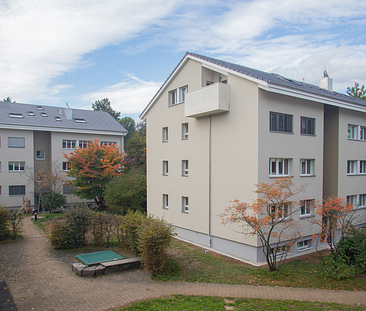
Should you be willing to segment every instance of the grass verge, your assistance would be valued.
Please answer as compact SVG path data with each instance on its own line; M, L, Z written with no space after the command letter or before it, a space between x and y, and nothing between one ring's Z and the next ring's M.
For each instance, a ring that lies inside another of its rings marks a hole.
M227 298L229 300L235 303L226 303L223 297L190 296L184 296L178 295L163 299L156 299L135 303L130 305L125 308L119 309L119 311L128 311L132 310L136 311L143 310L169 310L173 311L192 310L224 310L225 306L235 307L235 311L250 310L258 310L263 311L272 310L289 310L293 311L308 310L316 311L321 310L336 310L340 311L349 310L364 310L364 307L353 305L349 305L334 303L310 302L305 301L279 300L256 299L242 298L233 299Z

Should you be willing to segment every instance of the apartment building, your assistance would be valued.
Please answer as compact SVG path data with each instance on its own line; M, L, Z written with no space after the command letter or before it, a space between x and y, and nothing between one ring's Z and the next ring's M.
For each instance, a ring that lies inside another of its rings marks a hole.
M35 186L29 177L29 172L35 172L53 166L66 173L69 168L62 153L73 152L77 146L84 148L91 139L99 139L103 144L114 143L123 150L124 135L128 133L117 121L106 112L36 105L0 102L0 204L10 207L21 207L24 199L29 199L32 207L38 206L39 200L35 190ZM80 199L72 195L69 186L61 185L62 193L67 195L68 204L81 203L95 204L94 202ZM63 180L69 179L65 174Z
M251 202L257 198L255 184L263 182L270 183L276 177L291 176L297 187L307 184L305 193L298 194L294 199L301 200L301 208L292 217L299 223L303 236L292 249L290 256L295 256L305 251L314 251L312 236L316 231L308 220L315 217L313 204L327 196L337 195L354 201L364 222L366 222L366 102L331 91L332 81L325 72L321 87L285 78L277 74L268 73L193 53L187 53L144 110L140 117L146 121L147 137L147 198L148 212L165 219L174 225L180 238L220 251L253 263L263 263L264 259L260 242L256 236L242 235L237 225L223 226L219 216L234 198L244 202Z

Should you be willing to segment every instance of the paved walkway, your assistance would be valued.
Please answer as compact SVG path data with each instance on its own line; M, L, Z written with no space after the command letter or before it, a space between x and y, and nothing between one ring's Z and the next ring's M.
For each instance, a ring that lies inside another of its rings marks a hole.
M50 253L50 244L43 232L31 223L30 217L25 217L23 221L23 233L27 238L19 242L0 245L0 281L6 281L18 310L26 311L35 310L63 310L91 311L108 310L113 310L135 301L175 294L190 295L201 295L225 297L237 297L302 300L326 302L335 302L351 304L361 304L366 305L366 292L337 291L261 286L214 284L175 282L158 282L150 280L149 274L142 270L132 271L104 276L97 278L81 278L73 274L70 266L59 259L54 258Z

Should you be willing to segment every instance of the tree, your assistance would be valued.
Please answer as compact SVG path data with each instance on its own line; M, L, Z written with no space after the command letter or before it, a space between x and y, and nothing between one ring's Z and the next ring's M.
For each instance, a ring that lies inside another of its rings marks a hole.
M242 234L255 235L260 239L268 266L270 272L280 269L287 256L288 252L295 242L301 235L296 223L291 216L293 214L299 210L299 203L290 200L296 194L304 191L305 185L302 185L299 189L293 190L294 184L291 178L277 178L272 184L262 183L256 185L257 189L254 192L260 195L252 204L243 203L238 200L234 200L232 206L227 207L224 212L220 215L222 219L222 224L226 225L230 223L239 224L244 226Z
M106 203L110 209L120 214L126 214L127 211L132 210L138 210L143 211L146 207L146 174L141 170L134 168L130 168L125 174L115 177L107 184L105 194Z
M356 98L358 98L362 100L366 100L366 90L365 85L362 85L361 88L359 83L355 81L354 84L354 86L350 88L351 87L347 87L347 89L346 93L350 96Z
M3 99L3 102L6 102L15 103L15 101L12 101L10 97L5 98L7 99Z
M125 150L127 155L126 160L128 168L129 167L131 166L138 167L145 169L146 165L146 135L140 132L134 132L133 134L125 146Z
M136 130L135 126L135 122L133 118L129 117L125 116L127 117L122 118L119 122L128 132L124 139L125 144L127 143L129 139Z
M52 194L48 200L48 204L54 205L49 200L51 198L62 196L61 191L62 190L64 174L59 163L56 162L50 165L47 165L35 171L30 168L26 168L27 176L30 181L34 186L34 191L38 200L38 211L42 205L44 211L45 204L39 204L42 202L44 194ZM49 212L52 213L53 209L49 209Z
M347 233L353 226L356 220L356 214L357 208L353 205L347 202L345 199L337 197L329 197L321 203L318 203L315 207L315 214L322 217L314 217L311 223L318 225L320 228L320 232L314 235L314 239L326 244L329 247L331 254L329 258L325 259L320 252L324 268L329 276L337 278L347 276L347 267L340 248L340 243L345 237ZM340 274L341 270L344 273Z
M94 111L104 111L109 113L114 119L118 121L121 114L122 113L112 109L110 102L108 98L103 98L105 99L94 101L96 102L92 104L92 107Z
M81 198L90 199L94 199L99 209L104 209L105 207L104 195L106 186L113 177L123 174L123 168L125 154L120 152L118 147L115 145L100 145L99 140L95 139L90 141L86 148L75 147L77 148L70 155L64 154L64 157L68 160L69 170L66 175L75 178L67 183L77 188L72 192Z

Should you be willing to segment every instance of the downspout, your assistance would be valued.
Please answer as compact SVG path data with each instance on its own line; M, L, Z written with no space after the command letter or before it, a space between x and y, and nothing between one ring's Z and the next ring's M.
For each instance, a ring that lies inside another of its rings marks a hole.
M212 243L211 238L211 114L209 117L209 174L208 178L209 176L208 202L209 215L208 216L208 227L209 225L208 232L208 239L209 247L211 248Z

